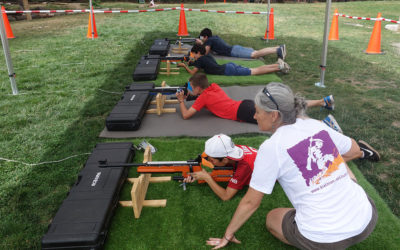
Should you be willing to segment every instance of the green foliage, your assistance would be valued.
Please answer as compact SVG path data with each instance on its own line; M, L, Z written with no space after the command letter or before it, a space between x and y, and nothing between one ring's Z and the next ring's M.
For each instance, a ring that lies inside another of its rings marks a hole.
M93 0L92 2L92 6L95 8L100 8L101 6L101 0Z
M132 80L132 72L139 58L146 53L154 39L177 36L179 11L132 14L96 14L96 21L99 38L94 40L86 38L88 18L86 14L68 15L47 19L11 23L16 39L9 40L20 95L12 96L4 59L0 70L0 157L31 163L58 160L72 155L90 152L97 142L113 141L98 138L106 117L119 99L123 90ZM399 147L400 126L399 97L400 62L397 49L391 45L398 42L398 34L382 29L382 49L387 53L383 56L369 56L361 51L366 48L374 23L340 18L340 41L329 42L328 65L324 90L313 86L318 80L325 4L272 5L275 10L275 39L266 44L260 39L265 33L265 16L257 16L187 12L186 18L190 35L196 37L202 28L208 27L231 43L258 48L286 43L288 50L287 62L293 67L290 74L280 76L283 81L309 98L318 98L333 93L337 104L333 113L346 134L354 138L366 140L382 153L382 161L374 164L358 161L352 168L360 182L377 204L379 212L378 226L370 238L353 249L395 249L398 244L399 220L394 214L399 215L400 200ZM119 208L114 218L107 245L107 249L194 248L206 248L203 241L211 236L221 235L244 191L230 202L220 202L206 185L192 184L185 193L176 184L175 183L151 184L147 199L168 199L167 208L144 208L141 220L134 220L131 209ZM63 162L38 166L28 166L18 163L0 161L0 249L40 249L40 240L87 158L84 154ZM289 205L278 184L273 194L265 198L260 209L238 234L244 245L229 247L257 249L286 247L266 232L264 225L266 211L274 207ZM205 138L179 138L147 139L159 149L154 159L167 160L186 160L201 151ZM332 8L338 8L339 12L356 16L375 17L379 10L384 17L397 20L399 11L397 2L373 2L335 3ZM208 4L206 9L258 11L266 9L266 5L222 4ZM235 141L257 147L264 139L263 135L234 136ZM105 7L119 7L125 9L137 9L139 4L101 3ZM312 117L322 119L329 113L324 110L309 110ZM121 195L123 199L128 199L130 186L126 185ZM275 57L265 57L266 64L275 62ZM206 8L203 4L192 4L185 7ZM176 7L177 3L159 7ZM141 142L139 137L134 143Z

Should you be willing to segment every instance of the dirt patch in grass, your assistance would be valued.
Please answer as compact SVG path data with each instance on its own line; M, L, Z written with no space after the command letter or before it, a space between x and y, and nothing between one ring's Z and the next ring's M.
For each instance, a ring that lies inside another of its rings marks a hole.
M394 127L399 128L400 128L400 121L393 121L391 125Z
M388 179L389 175L385 173L381 173L380 175L379 173L379 179L382 181L384 181Z
M397 53L400 54L400 43L394 43L392 44L395 48Z
M369 90L374 89L386 88L390 87L391 88L396 87L396 84L394 82L390 82L386 81L384 82L380 80L370 79L368 79L364 81L360 81L354 78L345 78L343 79L335 79L335 82L340 83L346 83L358 88L363 87L361 88Z

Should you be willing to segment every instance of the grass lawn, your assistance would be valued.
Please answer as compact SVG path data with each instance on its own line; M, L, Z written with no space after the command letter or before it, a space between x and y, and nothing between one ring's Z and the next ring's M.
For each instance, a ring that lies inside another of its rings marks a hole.
M97 138L104 126L105 119L120 97L124 87L132 82L132 72L139 58L146 53L155 38L175 37L178 27L179 11L132 14L97 14L96 21L99 39L86 39L88 16L84 14L67 15L48 19L36 19L30 22L21 21L11 24L16 39L9 40L20 95L12 96L5 61L1 58L0 79L0 157L30 163L59 160L75 154L79 156L59 163L33 166L12 162L0 161L0 249L29 249L40 248L40 239L87 159L87 155L98 142L118 141ZM382 160L378 163L356 161L352 168L361 184L377 204L380 218L374 233L364 242L353 249L395 249L399 247L400 183L400 58L399 51L393 44L398 43L400 34L382 29L382 45L385 55L366 55L361 51L366 50L374 22L339 18L339 41L329 42L325 89L313 87L318 80L325 4L272 4L275 14L275 39L266 44L260 39L265 33L266 16L186 12L189 33L196 37L202 28L207 27L230 43L259 48L285 43L288 49L287 61L293 70L287 75L280 75L281 80L308 98L319 98L324 95L334 94L337 105L333 114L346 134L353 138L366 140L381 152ZM130 209L118 208L114 217L106 247L110 249L170 249L205 248L205 239L211 236L221 236L244 191L229 202L220 202L206 185L191 185L185 193L174 182L150 185L147 199L168 199L167 208L144 208L141 219L135 220ZM264 224L266 212L273 207L290 205L278 184L273 194L265 198L257 213L237 234L243 245L229 247L252 249L287 247L267 233ZM205 138L160 138L148 140L160 150L152 157L159 160L186 160L201 152ZM400 12L399 2L395 1L334 3L332 9L338 8L339 13L365 17L376 17L378 11L386 18L397 20ZM254 4L187 4L186 7L226 10L266 11L266 5ZM258 147L265 138L259 135L242 135L234 137L235 141ZM102 7L117 7L125 9L138 9L138 4L120 3L102 3ZM327 110L310 110L310 117L321 119L328 115ZM126 184L120 198L127 199L130 185ZM265 64L275 63L276 57L265 57ZM133 169L129 175L137 176ZM159 6L174 7L179 4ZM135 144L142 139L134 139Z

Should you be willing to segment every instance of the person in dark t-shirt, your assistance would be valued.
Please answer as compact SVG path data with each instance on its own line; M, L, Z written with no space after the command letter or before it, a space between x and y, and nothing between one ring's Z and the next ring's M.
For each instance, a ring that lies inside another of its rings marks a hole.
M196 74L199 70L203 70L207 74L221 75L232 76L240 76L259 75L271 73L281 71L279 72L288 73L290 70L290 66L281 59L279 58L277 64L263 65L256 68L249 68L241 66L231 62L223 65L219 65L211 55L205 55L206 50L203 45L196 44L191 48L191 53L196 61L190 61L188 66L183 62L178 64L179 67L183 67L192 75ZM195 67L190 70L189 66L193 66Z
M196 44L204 45L206 50L206 55L210 53L210 51L218 55L235 57L252 59L256 59L271 54L276 54L279 59L285 60L286 54L287 53L285 44L273 47L269 47L258 50L251 48L244 47L240 45L234 45L232 46L226 43L223 39L218 36L213 36L212 31L208 28L206 28L201 31L200 35L200 39L196 39Z

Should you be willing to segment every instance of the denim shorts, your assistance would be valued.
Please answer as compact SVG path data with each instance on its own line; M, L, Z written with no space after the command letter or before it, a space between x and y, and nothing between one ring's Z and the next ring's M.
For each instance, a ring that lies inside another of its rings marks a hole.
M248 68L238 65L235 64L230 62L230 63L225 64L225 72L224 72L226 76L247 76L251 75L251 70Z
M231 55L232 57L247 58L252 58L251 55L254 50L255 49L239 46L241 45L234 45L232 46Z

